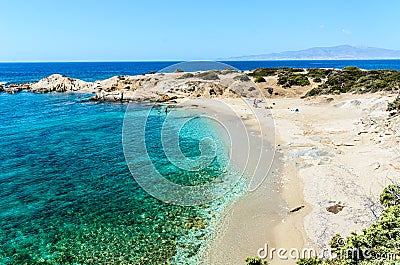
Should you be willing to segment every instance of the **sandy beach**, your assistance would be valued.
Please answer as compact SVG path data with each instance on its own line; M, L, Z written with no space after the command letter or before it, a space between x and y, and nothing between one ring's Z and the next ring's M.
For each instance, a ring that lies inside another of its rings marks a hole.
M396 95L375 93L362 95L346 94L330 96L321 96L303 99L298 97L268 99L268 104L273 106L272 112L275 123L277 156L267 178L259 188L243 197L230 208L223 219L223 228L210 246L206 260L210 264L244 264L247 256L257 256L258 250L268 244L269 248L299 249L312 248L319 251L328 246L330 239L338 233L345 237L354 231L359 232L376 220L381 210L379 206L379 195L385 186L400 178L400 153L399 146L400 134L386 111L387 103L394 100ZM270 264L295 264L295 260L289 257L287 260L279 258L275 252Z

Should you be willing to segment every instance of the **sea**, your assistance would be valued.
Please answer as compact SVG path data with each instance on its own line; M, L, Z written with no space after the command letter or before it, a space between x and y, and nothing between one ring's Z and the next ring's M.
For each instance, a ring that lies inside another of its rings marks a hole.
M122 141L122 131L127 104L118 103L94 103L88 100L89 94L35 94L23 92L15 94L0 93L0 264L199 264L209 239L216 235L218 220L229 205L245 193L240 183L223 197L201 205L183 206L164 202L150 195L138 185L130 172L125 158ZM33 82L52 74L58 73L88 81L101 80L117 75L137 75L158 71L178 62L73 62L67 63L0 63L0 82L13 83ZM224 171L227 152L219 152L211 163L200 172L182 170L172 163L164 153L161 137L161 129L167 116L154 108L147 114L148 107L137 102L133 107L136 116L148 115L146 129L148 154L159 172L164 172L174 182L180 185L197 185L210 182ZM365 69L391 69L400 70L400 60L346 60L342 61L239 61L223 62L242 71L262 67L339 68L355 66ZM180 131L179 142L185 156L195 158L200 155L199 142L206 137L215 139L219 150L226 148L213 124L200 118L193 121ZM138 164L143 159L139 155Z

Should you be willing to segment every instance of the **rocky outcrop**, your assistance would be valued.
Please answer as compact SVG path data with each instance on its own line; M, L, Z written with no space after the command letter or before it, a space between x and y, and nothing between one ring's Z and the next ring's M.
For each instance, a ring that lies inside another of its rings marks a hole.
M35 93L61 92L75 92L79 91L84 92L95 92L93 88L93 83L87 82L81 80L68 77L63 75L57 74L52 75L42 79L35 83L31 83L29 90Z
M35 93L63 92L86 92L95 94L92 100L101 101L147 101L166 102L186 98L232 98L242 96L247 96L252 97L257 96L258 90L255 89L254 84L247 78L243 78L243 74L232 70L233 71L205 71L189 73L179 72L166 74L162 73L133 76L115 76L108 79L92 82L87 82L58 74L53 74L34 83L19 85L9 85L3 89L9 93L16 93L20 91L25 90Z
M232 98L246 95L255 89L251 84L250 80L243 81L237 77L240 73L233 71L228 72L220 71L202 71L204 72L188 73L179 72L166 74L157 74L134 76L123 76L113 77L109 79L95 82L94 87L97 91L92 100L109 101L150 101L165 102L187 98L196 98L200 97L205 98Z
M4 90L5 84L7 83L2 82L4 83L0 82L0 92L3 92Z
M8 93L13 94L17 93L23 90L22 87L22 85L16 84L11 84L7 86L4 89L4 91Z

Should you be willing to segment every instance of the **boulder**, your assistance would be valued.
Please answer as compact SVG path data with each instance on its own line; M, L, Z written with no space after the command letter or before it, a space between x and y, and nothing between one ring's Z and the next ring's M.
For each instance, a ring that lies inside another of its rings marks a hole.
M92 89L93 83L83 81L78 79L70 78L60 74L54 74L42 79L35 83L31 84L30 89L33 92L37 93L58 92L70 92L84 90L88 90Z
M158 100L157 98L157 102L166 102L172 100L177 99L177 96L170 96L166 94L162 95Z
M11 84L4 88L5 93L6 92L12 94L18 93L18 92L22 91L22 89L21 85L17 84Z
M336 214L343 210L344 206L338 203L337 203L334 205L330 206L326 208L327 211L332 213Z

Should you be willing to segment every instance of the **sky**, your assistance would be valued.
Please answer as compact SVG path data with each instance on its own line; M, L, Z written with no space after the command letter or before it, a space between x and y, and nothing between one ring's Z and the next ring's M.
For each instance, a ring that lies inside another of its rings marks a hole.
M262 54L315 47L323 47L347 44L357 46L367 46L400 50L400 1L396 0L331 1L315 0L290 1L286 0L275 1L263 0L258 1L192 0L180 1L166 0L162 1L118 0L0 0L0 61L143 61L166 60L211 60L236 56Z

